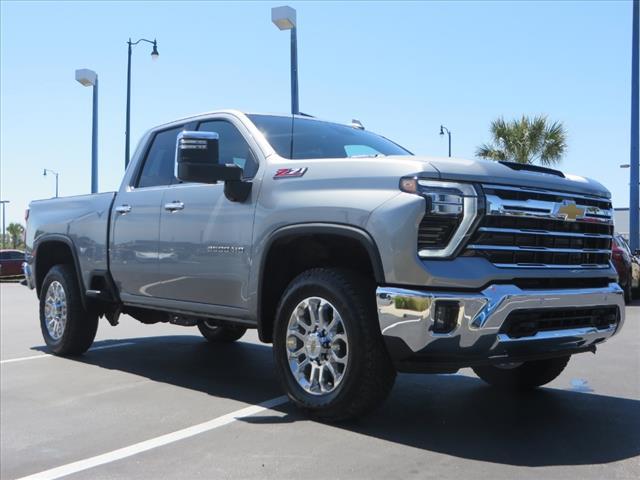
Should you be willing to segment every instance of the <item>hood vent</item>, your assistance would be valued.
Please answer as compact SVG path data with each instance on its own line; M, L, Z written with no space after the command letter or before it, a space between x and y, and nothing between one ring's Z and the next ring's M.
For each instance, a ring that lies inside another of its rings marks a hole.
M527 171L546 174L557 176L565 178L564 174L560 171L545 167L535 165L525 164L514 162L500 161L500 163L513 170L523 171L521 170Z

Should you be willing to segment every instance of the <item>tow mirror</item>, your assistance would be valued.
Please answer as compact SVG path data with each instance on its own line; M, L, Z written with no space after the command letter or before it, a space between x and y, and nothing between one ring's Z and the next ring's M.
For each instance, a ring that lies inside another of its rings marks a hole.
M213 184L219 181L240 180L242 176L242 169L236 165L219 165L219 135L214 132L208 132L182 131L177 135L176 152L177 178L185 182L207 183Z
M183 182L188 182L214 184L220 181L225 181L224 193L229 200L235 202L244 202L248 197L251 191L252 183L242 181L243 169L234 164L219 164L219 136L216 132L193 131L182 131L177 135L176 150L176 164L177 168L176 177Z

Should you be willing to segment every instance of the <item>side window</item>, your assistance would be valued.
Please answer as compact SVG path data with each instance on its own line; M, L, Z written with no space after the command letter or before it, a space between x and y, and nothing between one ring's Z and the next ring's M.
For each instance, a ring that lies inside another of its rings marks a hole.
M176 139L178 134L184 127L178 127L173 129L160 132L155 135L150 148L147 153L141 174L138 180L137 187L140 188L165 185L169 185L177 182L174 173Z
M235 164L244 169L244 178L251 178L255 175L258 165L254 155L250 147L242 135L234 125L227 121L221 120L214 120L201 123L198 130L218 133L219 137L219 162L222 164Z
M23 254L20 252L11 252L10 257L11 259L15 260L19 260L24 259L24 254Z

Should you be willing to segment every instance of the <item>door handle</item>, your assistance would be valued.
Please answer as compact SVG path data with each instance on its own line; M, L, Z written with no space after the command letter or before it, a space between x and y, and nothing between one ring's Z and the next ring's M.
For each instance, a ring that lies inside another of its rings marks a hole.
M125 204L116 207L116 212L120 214L125 214L130 212L132 208L130 205Z
M173 212L184 209L184 203L179 201L173 201L175 202L166 203L164 206L165 210L170 211L168 212Z

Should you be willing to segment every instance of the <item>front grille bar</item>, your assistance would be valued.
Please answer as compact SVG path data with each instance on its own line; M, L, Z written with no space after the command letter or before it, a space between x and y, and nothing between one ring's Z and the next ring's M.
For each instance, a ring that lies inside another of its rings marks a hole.
M536 196L540 196L550 198L557 198L586 201L586 203L595 204L599 204L610 209L610 201L603 198L573 193L523 187L513 187L501 185L494 185L484 184L483 189L490 191L503 191L512 192L516 194L530 194L531 197Z
M487 214L494 216L511 216L536 217L554 220L566 220L558 210L563 205L557 202L540 200L520 200L502 199L498 196L494 194L486 194L487 204ZM583 205L574 203L573 207L580 211L584 212L581 219L571 219L574 221L583 221L609 223L611 222L612 210L606 210L596 206Z
M501 233L529 235L538 235L560 237L588 238L601 239L612 239L612 235L592 233L579 233L563 232L543 230L525 229L502 228L498 227L479 227L477 231L491 233Z
M611 253L609 249L582 249L560 248L536 247L507 246L499 245L476 245L472 244L467 246L467 249L476 250L494 250L507 251L538 252L561 253L584 253L607 254Z

